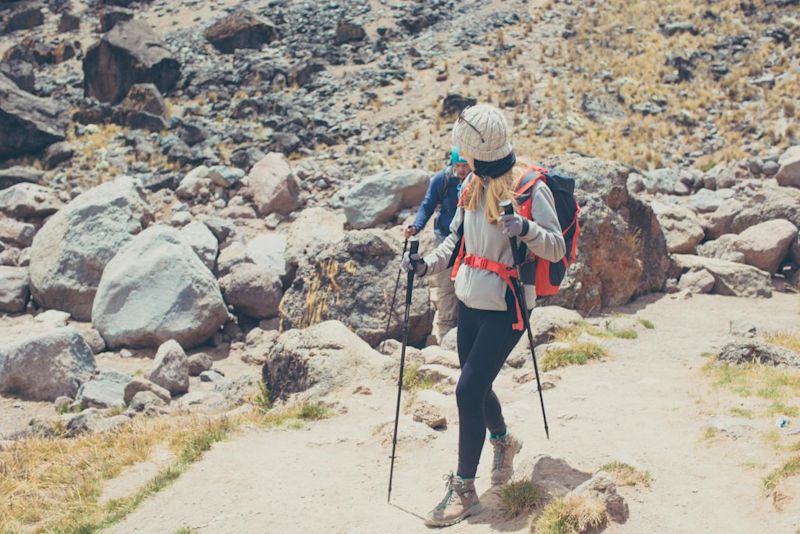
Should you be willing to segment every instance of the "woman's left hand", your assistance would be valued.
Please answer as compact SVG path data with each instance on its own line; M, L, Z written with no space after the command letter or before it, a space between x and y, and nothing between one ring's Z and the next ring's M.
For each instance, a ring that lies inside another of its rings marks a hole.
M526 226L524 218L520 215L515 213L514 214L502 215L500 219L501 230L504 235L510 238L519 236L523 234Z

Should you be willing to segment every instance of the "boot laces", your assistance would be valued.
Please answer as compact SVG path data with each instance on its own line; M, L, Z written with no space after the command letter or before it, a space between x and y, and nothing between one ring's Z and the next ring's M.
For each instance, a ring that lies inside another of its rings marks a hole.
M457 493L455 487L457 483L455 475L452 473L446 474L442 477L446 482L446 487L447 491L444 497L437 507L440 510L444 510L448 505L454 501Z
M493 469L499 469L503 467L505 456L506 449L508 444L505 439L498 439L494 441L494 448Z

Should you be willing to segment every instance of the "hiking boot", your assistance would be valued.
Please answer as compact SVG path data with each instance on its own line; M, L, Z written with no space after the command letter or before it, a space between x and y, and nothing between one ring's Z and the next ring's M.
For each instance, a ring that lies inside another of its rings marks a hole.
M494 448L494 455L492 473L491 475L492 485L502 485L509 481L514 473L513 464L514 457L522 450L522 442L508 432L503 438L491 438L490 441Z
M480 502L474 486L474 480L464 480L452 473L443 477L447 482L447 490L443 499L428 515L424 524L430 527L443 527L455 524L470 516L478 513L481 508Z

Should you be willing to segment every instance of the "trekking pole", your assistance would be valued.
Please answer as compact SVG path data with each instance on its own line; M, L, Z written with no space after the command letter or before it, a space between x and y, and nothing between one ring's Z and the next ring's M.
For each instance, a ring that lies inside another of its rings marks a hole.
M394 310L398 288L399 288L400 278L402 270L399 267L398 270L393 295L388 313L387 322L386 326L385 333L381 346L382 350L385 346L385 343L388 337L390 328L392 315ZM401 258L405 255L409 241L407 237L404 242L403 250Z
M404 363L408 337L410 310L412 299L412 295L415 267L412 261L412 268L407 275L407 284L403 328L400 367L398 382L398 388L392 450L387 502L390 502L396 446L400 406L404 372ZM418 253L419 245L419 240L413 236L410 240L411 245L410 250L410 255L414 255Z
M543 394L535 351L534 343L532 334L524 290L524 286L521 282L521 278L512 278L512 283L514 283L518 301L521 308L524 325L526 329L536 377L537 386L543 418L545 433L549 441L549 431L543 398ZM520 272L520 263L517 257L517 242L516 237L511 237L510 241L514 266L518 273ZM510 215L514 214L514 209L512 200L501 202L500 206L506 215Z

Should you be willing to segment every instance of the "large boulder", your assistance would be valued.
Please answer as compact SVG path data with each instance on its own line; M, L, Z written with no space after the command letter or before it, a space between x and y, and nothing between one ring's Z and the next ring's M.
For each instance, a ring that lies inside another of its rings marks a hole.
M247 260L263 268L267 269L283 279L287 277L288 272L285 254L288 242L286 233L262 233L247 242L245 252Z
M292 223L288 231L285 255L287 262L296 268L303 257L311 256L329 244L337 242L343 238L345 234L344 226L346 219L341 213L323 207L314 207L303 210Z
M732 221L731 230L735 233L741 233L748 228L760 223L776 219L784 219L789 221L797 227L800 227L800 189L792 187L782 187L765 185L759 191L748 198L744 208L738 211Z
M285 156L281 153L273 152L268 154L253 166L248 175L250 190L252 194L254 205L259 215L264 216L274 213L288 214L300 207L301 203L299 196L300 192L300 186Z
M84 89L86 96L92 96L102 102L119 103L124 99L133 85L139 83L153 83L161 93L167 93L175 86L180 76L180 63L172 57L158 34L148 25L137 20L132 20L117 25L98 42L89 48L83 61Z
M779 160L780 166L779 170L775 177L779 185L789 187L800 188L800 146L796 146L789 149L783 154Z
M157 87L151 83L142 83L133 85L120 105L115 109L112 118L115 123L135 129L144 129L156 132L167 128L166 120L169 116L168 108Z
M350 226L355 229L369 228L389 221L402 209L418 206L424 198L431 175L429 171L419 170L399 170L379 173L368 177L343 193L345 215Z
M0 191L0 212L17 219L27 219L31 218L40 219L48 216L59 210L62 204L55 192L47 187L29 183L20 183Z
M581 231L575 264L571 266L557 296L540 299L547 304L554 304L578 310L584 315L595 313L603 308L625 304L633 297L663 289L670 266L665 238L658 220L651 207L628 193L627 180L630 171L622 164L591 158L580 157L552 161L550 166L576 178L576 197L582 209L580 219Z
M153 383L169 391L171 395L179 395L188 392L189 388L189 368L187 356L179 343L174 340L170 340L162 344L158 349L154 363L154 367L149 376L149 380Z
M717 294L742 297L772 297L772 284L770 274L766 272L751 266L719 259L677 254L672 256L674 274L678 277L684 273L704 269L713 275L715 282L712 292Z
M39 151L51 144L65 139L66 129L66 118L63 107L52 100L35 96L21 89L5 75L0 73L0 160L28 153Z
M232 54L236 49L260 49L262 45L272 42L277 36L277 29L270 21L262 19L245 9L240 9L217 21L205 30L204 37L222 53Z
M143 191L138 181L128 177L121 177L116 180L93 188L78 196L45 223L34 239L30 263L33 298L40 306L66 311L79 320L86 321L90 319L94 296L106 265L119 251L129 241L152 221L153 216Z
M162 226L154 226L140 233L109 262L100 281L92 310L92 321L110 347L156 347L173 338L183 347L190 348L201 344L214 334L227 320L228 314L215 278L190 247L182 240L178 231Z
M28 269L23 267L0 266L0 312L13 313L20 313L25 311L30 295Z
M330 319L340 319L373 347L384 339L389 304L391 300L399 267L401 248L400 243L388 234L378 230L349 231L341 241L330 244L314 255L302 260L292 284L285 294L281 304L281 318L283 329L302 328ZM430 332L433 313L429 300L429 295L423 279L415 283L409 321L409 343L422 345ZM404 300L401 289L398 294L389 330L389 337L400 338L404 311Z
M60 396L74 397L83 382L89 380L96 366L94 354L80 334L74 328L60 328L43 334L35 335L26 339L0 345L0 393L12 394L29 400L46 401L53 401Z
M293 395L305 400L318 398L345 387L355 385L360 380L370 380L384 376L383 372L392 361L377 352L339 321L326 321L302 330L289 330L280 335L267 354L263 370L263 378L272 398L284 400Z
M242 263L233 267L230 273L219 281L225 302L234 308L235 313L258 319L267 319L277 317L282 296L282 285L279 274L274 270L268 267L249 263Z
M672 253L693 253L697 245L701 242L705 235L700 219L690 210L683 207L669 205L654 201L651 206L665 235L668 251Z
M789 248L798 234L798 227L786 220L777 219L753 226L747 229L736 238L734 248L743 254L745 263L756 267L769 273L775 273L787 255Z

